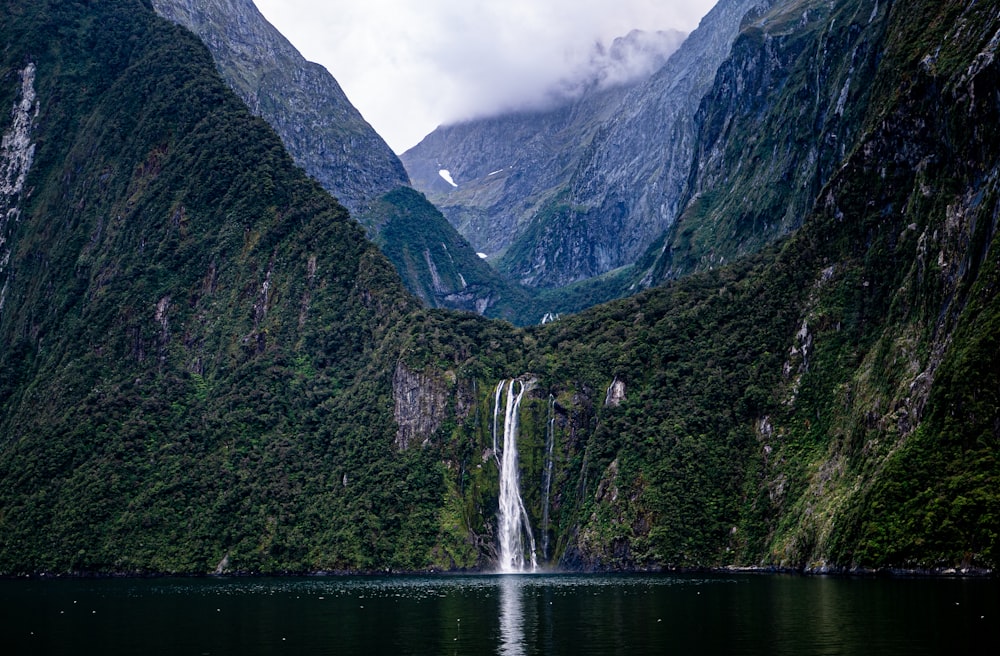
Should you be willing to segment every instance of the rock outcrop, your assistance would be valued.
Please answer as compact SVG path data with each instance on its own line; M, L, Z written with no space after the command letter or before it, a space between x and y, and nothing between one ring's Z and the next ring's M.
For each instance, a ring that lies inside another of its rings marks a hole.
M10 262L12 246L10 240L16 223L21 215L20 202L27 175L34 159L35 147L32 141L32 127L40 109L35 89L36 66L30 62L20 73L21 84L20 96L11 110L11 125L4 134L0 146L0 314L3 310L8 288L8 266Z
M424 373L411 371L401 361L397 365L393 378L394 417L398 427L395 444L400 451L404 451L414 445L428 438L439 428L447 416L448 404L448 387L442 380Z

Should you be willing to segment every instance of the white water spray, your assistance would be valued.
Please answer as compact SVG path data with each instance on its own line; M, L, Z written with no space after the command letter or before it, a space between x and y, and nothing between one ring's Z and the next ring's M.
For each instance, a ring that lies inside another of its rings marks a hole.
M524 383L515 379L510 381L503 380L497 386L495 393L493 432L493 449L499 469L499 481L500 485L498 518L499 554L499 569L502 573L533 571L537 570L536 547L527 512L520 493L517 444L518 428L518 411L525 389ZM506 398L502 446L498 442L498 421L503 393L506 387ZM529 557L526 561L524 536L526 535Z

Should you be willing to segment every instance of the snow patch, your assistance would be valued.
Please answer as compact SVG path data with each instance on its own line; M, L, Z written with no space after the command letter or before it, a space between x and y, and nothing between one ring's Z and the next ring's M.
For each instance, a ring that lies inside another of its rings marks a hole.
M448 183L453 187L458 187L458 184L455 183L449 170L444 169L439 170L439 175Z

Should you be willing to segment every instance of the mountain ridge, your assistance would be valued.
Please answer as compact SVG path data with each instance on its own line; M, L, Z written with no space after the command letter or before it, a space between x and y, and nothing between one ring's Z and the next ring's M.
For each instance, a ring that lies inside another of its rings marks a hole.
M254 113L263 117L280 135L297 162L355 214L371 199L400 186L409 186L409 179L399 160L349 101L337 82L322 66L307 61L260 13L251 0L152 0L153 7L159 14L194 31L208 44L225 79Z
M718 66L724 59L745 15L768 5L767 1L727 0L716 5L660 69L648 79L630 87L583 97L580 109L586 120L569 122L564 138L574 145L565 155L540 159L541 164L532 164L529 144L558 137L561 108L543 116L557 127L538 127L531 122L519 127L510 145L529 154L517 165L500 159L474 167L473 177L510 166L525 179L509 175L505 193L487 192L480 198L475 187L466 200L461 190L448 189L426 173L439 163L462 179L466 167L463 157L489 158L493 152L503 152L506 126L494 128L503 121L517 123L517 116L443 127L401 157L418 186L478 250L497 256L496 268L511 278L531 287L553 288L590 278L633 263L672 221L678 210L670 208L688 174L691 122L701 96L708 90ZM500 185L501 181L483 181L484 188Z
M414 213L410 210L423 201L411 196L398 208L392 202L402 197L396 191L411 185L402 163L350 102L332 75L322 66L307 61L259 12L251 0L213 0L204 3L191 0L152 0L153 8L162 16L191 30L207 45L223 77L255 114L261 116L274 128L298 165L341 201L391 257L408 288L431 307L449 307L513 319L525 315L530 302L523 291L501 280L462 241L447 222L439 220L429 202ZM415 243L394 243L381 232L387 225L390 235L414 237ZM403 255L412 250L427 255L416 258ZM419 226L409 224L417 214L424 219ZM477 281L471 287L460 282L464 279Z
M879 3L876 68L854 79L868 90L855 143L797 227L759 250L543 326L520 328L474 315L422 307L347 211L296 166L274 132L224 84L204 44L135 0L47 4L18 0L0 29L0 117L5 195L5 295L0 321L0 569L3 575L365 572L490 569L497 563L499 475L494 455L505 409L497 391L516 378L526 389L519 413L518 455L524 513L546 546L541 560L575 570L667 570L675 568L760 567L812 572L995 571L998 555L1000 407L1000 258L1000 18L984 2ZM871 15L868 0L839 0L818 26L792 18L810 3L790 2L775 12L817 52L831 21ZM732 106L778 107L802 92L794 83L769 89L752 75ZM762 38L744 40L732 71L772 50ZM738 157L717 160L730 179L753 162ZM831 74L821 96L838 99L846 77ZM22 186L18 165L35 146ZM847 68L852 54L830 50Z

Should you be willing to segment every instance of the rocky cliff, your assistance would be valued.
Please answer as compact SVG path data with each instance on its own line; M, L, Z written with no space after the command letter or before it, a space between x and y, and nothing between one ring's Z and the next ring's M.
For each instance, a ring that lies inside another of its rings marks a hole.
M755 18L747 20L726 61L720 67L711 90L703 97L693 120L693 150L688 178L676 193L678 219L670 226L656 272L647 272L653 280L720 265L782 236L801 223L836 170L842 166L864 135L872 85L881 57L890 4L873 1L858 3L809 2L779 5Z
M349 101L332 75L320 65L308 62L259 12L251 0L153 0L153 6L159 14L190 29L208 46L223 77L254 113L265 119L279 135L295 161L355 214L369 202L384 193L410 182L399 160Z
M543 113L505 116L464 125L443 127L402 157L419 188L425 191L475 247L496 258L495 266L513 279L534 287L554 287L589 278L634 262L677 216L681 188L687 179L693 148L693 118L701 98L709 89L719 64L725 59L746 13L766 9L767 1L723 0L704 18L701 24L655 74L630 86L586 94L576 103ZM449 170L460 186L450 190L431 174L435 166Z
M251 0L212 0L204 3L187 0L153 0L157 13L193 31L208 47L222 76L256 115L263 117L276 131L297 164L344 204L386 251L410 290L431 307L447 307L511 318L523 312L526 294L498 278L447 222L435 220L436 210L419 195L405 195L406 203L398 205L399 194L389 194L410 183L402 163L348 100L334 78L321 66L308 62L259 12ZM414 212L424 219L418 229L414 227ZM416 260L403 255L412 251L421 253ZM474 285L462 284L462 279L476 281ZM397 241L415 237L416 242Z

